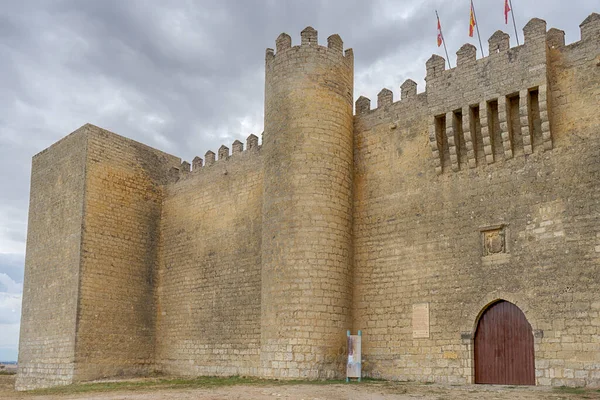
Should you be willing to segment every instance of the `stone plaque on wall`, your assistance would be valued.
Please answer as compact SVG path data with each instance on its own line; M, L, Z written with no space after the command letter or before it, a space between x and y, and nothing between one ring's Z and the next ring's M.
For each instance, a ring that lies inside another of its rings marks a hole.
M412 325L413 329L413 338L429 338L429 330L430 326L429 319L429 303L420 303L413 305Z
M504 225L499 225L497 226L489 227L482 230L482 256L488 256L498 254L506 253L505 229Z

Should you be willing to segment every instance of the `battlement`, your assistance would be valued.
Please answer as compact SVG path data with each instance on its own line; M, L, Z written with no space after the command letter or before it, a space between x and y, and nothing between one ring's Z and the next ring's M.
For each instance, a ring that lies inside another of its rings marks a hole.
M498 160L512 158L515 153L531 154L535 147L545 150L552 150L551 119L549 107L548 49L565 47L564 32L554 28L547 31L545 21L534 17L523 28L524 44L510 48L510 34L497 30L488 40L488 56L477 59L477 48L468 42L456 52L456 67L446 70L446 59L434 54L426 62L426 88L424 92L431 120L429 138L435 167L438 173L451 169L456 172L463 167L473 168L480 164L490 164ZM371 110L369 98L360 96L355 104L355 114L359 116L378 111L385 113L394 103L392 90L385 88L379 92L375 109ZM596 40L600 35L600 14L593 13L580 24L581 40L573 45ZM408 78L401 86L401 102L410 102L416 98L416 83ZM478 147L482 154L475 154Z
M218 156L211 150L206 151L204 161L201 157L197 156L192 160L192 164L186 161L182 161L181 165L177 168L172 168L170 175L172 181L176 181L191 175L198 174L212 166L240 156L249 153L256 153L260 150L259 139L256 135L252 134L248 136L246 143L246 150L244 150L244 145L240 140L235 140L232 144L232 152L230 155L228 146L222 145L218 151Z
M523 29L524 43L511 48L509 34L498 30L487 39L489 56L477 59L477 47L465 43L456 53L456 67L447 69L445 59L435 54L426 63L426 84L418 93L417 81L406 78L399 88L381 88L374 102L360 95L353 114L354 84L353 54L338 35L330 35L325 46L319 45L316 29L304 28L295 47L289 34L281 34L266 55L262 144L255 134L212 149L189 162L88 124L33 158L24 295L17 388L26 389L156 371L170 376L239 375L288 379L332 379L344 376L346 329L364 329L364 374L391 379L451 383L477 383L477 360L480 317L506 301L523 310L528 341L528 375L536 385L597 386L600 367L586 355L599 344L597 282L578 277L596 276L600 247L596 214L599 165L600 16L593 12L581 25L581 40L565 46L565 33L533 18ZM573 335L573 325L586 334Z
M351 67L353 63L353 50L350 48L344 51L343 42L340 36L337 34L330 35L327 39L327 46L322 46L318 44L318 32L313 27L307 26L301 33L301 45L292 46L292 37L286 33L281 33L276 40L275 50L271 48L266 48L266 62L268 63L276 58L287 57L285 54L292 55L288 53L315 51L319 53L323 53L330 57L335 57L345 60Z

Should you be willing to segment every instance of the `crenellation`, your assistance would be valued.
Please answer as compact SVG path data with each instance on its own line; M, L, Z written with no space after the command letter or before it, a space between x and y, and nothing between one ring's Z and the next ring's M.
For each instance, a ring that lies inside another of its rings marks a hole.
M192 161L192 168L193 172L196 172L200 170L203 166L203 159L198 156L196 156Z
M247 140L247 144L246 146L249 151L257 150L259 146L258 142L258 138L256 135L252 134L248 136Z
M547 31L546 37L546 42L550 48L561 48L565 46L565 32L556 28L552 28Z
M266 62L268 62L275 58L275 54L274 49L270 48L267 48L265 52L265 58Z
M371 107L370 103L371 103L370 99L367 98L363 96L361 96L356 100L355 107L356 113L357 115L366 113L370 111Z
M587 17L580 25L580 32L582 41L595 40L597 41L600 34L600 14L595 12Z
M294 47L285 33L276 40L277 52L266 49L264 133L231 144L205 155L206 168L201 157L186 161L88 124L33 157L27 252L17 387L24 390L124 375L223 376L239 375L287 379L330 379L344 377L346 330L363 330L363 376L458 384L477 383L479 326L487 313L505 302L518 310L531 355L529 384L599 387L600 369L592 351L598 347L598 262L600 258L600 218L597 214L600 134L597 13L582 23L582 40L565 47L563 33L534 18L525 27L526 44L511 48L508 35L498 30L489 40L490 55L477 60L475 47L466 44L457 53L457 68L446 69L444 58L434 55L427 62L426 88L421 94L411 79L402 82L400 101L394 102L392 90L383 88L372 111L369 99L360 95L353 106L353 54L335 34L328 38L326 47L317 45L317 31L309 27L302 32L302 44Z
M351 48L349 48L344 51L344 56L348 63L353 66L354 56L353 49Z
M403 100L411 98L417 95L417 83L410 79L408 79L404 81L404 82L401 86L401 100Z
M225 160L230 157L229 153L229 149L227 146L223 145L219 147L218 154L218 160Z
M189 162L185 161L183 161L180 166L180 170L183 174L187 174L191 172L191 166Z
M457 67L469 67L474 64L476 60L476 56L477 48L473 45L469 43L465 43L457 52Z
M510 47L510 36L506 33L498 29L488 40L488 54L492 55L498 53L508 50Z
M243 152L244 148L244 146L242 142L238 140L235 140L232 145L232 155L236 155L234 154L239 153Z
M378 93L377 102L377 108L380 108L388 106L392 104L393 102L393 93L390 89L384 88Z
M302 30L301 33L301 45L304 46L317 46L318 44L318 32L313 27L309 26Z
M276 50L277 54L287 49L291 48L292 41L291 36L286 33L281 33L276 40Z
M333 34L327 38L327 47L332 50L342 53L344 49L343 48L343 42L341 38L338 34Z
M546 21L538 18L532 18L525 26L523 29L524 35L524 41L526 45L536 44L540 42L545 42L546 32Z
M216 160L216 156L214 152L210 150L205 153L205 164L207 167L212 165L214 164Z
M430 57L426 63L427 76L426 80L435 78L441 75L445 70L446 61L443 57L434 54Z

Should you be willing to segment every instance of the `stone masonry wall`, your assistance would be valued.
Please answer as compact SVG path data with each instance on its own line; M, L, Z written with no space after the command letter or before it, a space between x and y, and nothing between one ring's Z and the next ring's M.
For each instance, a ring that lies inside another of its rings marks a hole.
M17 390L24 390L72 383L74 370L76 317L77 312L81 233L83 208L86 137L85 126L33 157L24 288L19 350L18 375L16 385Z
M597 293L600 289L600 189L600 140L598 107L600 72L598 64L599 43L596 37L583 32L599 32L584 24L581 41L568 46L558 45L548 49L548 112L551 118L553 149L533 145L532 153L521 157L496 159L494 164L481 163L439 175L431 155L428 131L432 106L429 102L429 79L427 92L369 111L368 100L362 98L356 106L363 111L355 118L354 329L363 331L363 368L367 376L404 380L468 383L473 381L473 339L479 314L492 302L502 299L515 303L525 314L534 332L536 380L539 385L600 386L600 304ZM430 332L427 338L414 338L412 322L413 304L429 303ZM489 248L485 245L488 232L499 232L504 239L501 247ZM557 31L548 34L556 41ZM520 124L522 134L526 124Z
M392 90L382 90L372 111L369 98L359 97L352 116L353 56L336 34L329 37L327 47L318 45L317 32L309 26L301 34L301 45L292 47L289 35L279 35L275 51L267 48L264 146L251 134L246 151L239 141L214 153L188 162L88 124L34 157L33 164L17 389L25 390L99 378L160 372L181 376L238 375L290 378L329 378L343 375L347 329L362 330L362 376L404 380L468 383L474 382L473 345L478 319L490 304L504 299L522 309L533 330L537 384L600 387L600 119L600 15L594 13L581 24L581 41L565 46L564 33L535 18L524 27L524 45L510 49L508 35L498 30L489 40L490 56L477 61L474 47L466 44L457 53L457 67L446 71L443 58L434 55L427 63L427 90L420 94L410 78L401 85L401 100L394 103Z
M241 143L234 144L234 154L229 157L227 148L221 148L221 159L213 163L214 153L208 153L207 166L201 167L196 161L194 170L189 172L189 164L180 171L181 179L167 186L162 215L162 246L157 295L158 308L157 365L164 373L186 376L211 375L257 375L260 350L261 248L263 179L261 154L255 137L254 144L249 138L249 149L240 153Z
M114 376L146 374L152 371L154 364L155 321L154 294L154 284L157 261L159 227L163 190L162 185L166 184L170 168L179 165L180 159L102 129L89 125L86 170L85 208L82 246L76 350L75 380L80 381Z
M276 52L269 48L266 52L264 158L264 184L262 258L262 318L261 374L268 377L297 378L330 378L343 376L345 363L346 331L351 326L352 189L353 136L352 132L353 56L351 49L344 51L341 37L332 34L327 40L328 47L318 45L317 31L308 26L301 33L301 45L292 47L290 35L281 34L276 43Z

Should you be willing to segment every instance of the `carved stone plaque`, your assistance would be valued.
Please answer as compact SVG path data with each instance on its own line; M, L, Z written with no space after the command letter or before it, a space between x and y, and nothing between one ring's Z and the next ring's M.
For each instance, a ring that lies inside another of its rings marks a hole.
M420 303L413 305L412 323L413 329L413 338L429 338L429 330L430 326L429 319L429 303Z
M504 226L500 226L482 231L482 238L483 256L486 256L503 253L506 253L505 233Z

